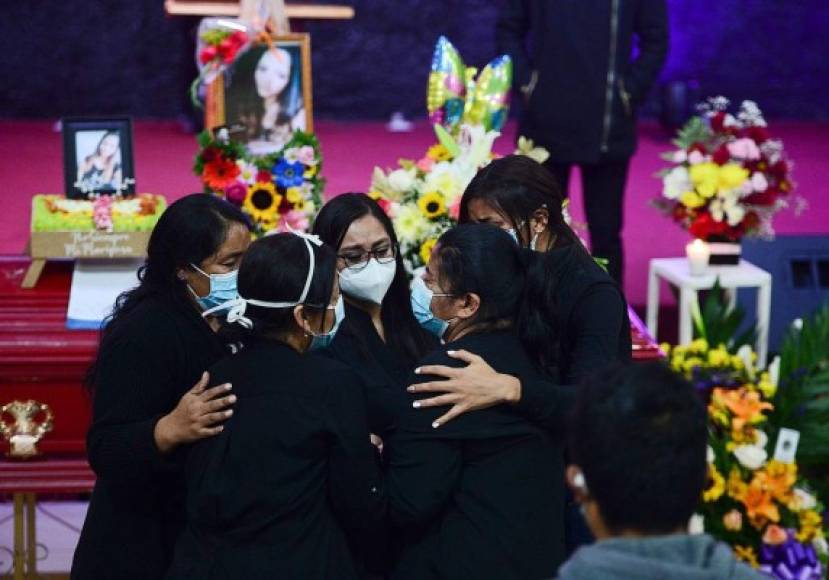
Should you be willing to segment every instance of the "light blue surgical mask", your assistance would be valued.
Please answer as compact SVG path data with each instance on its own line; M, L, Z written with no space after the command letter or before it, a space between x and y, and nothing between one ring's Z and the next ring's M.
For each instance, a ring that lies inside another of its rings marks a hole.
M440 293L435 293L430 289L426 285L422 278L418 277L413 282L411 296L411 306L416 319L423 328L439 338L442 338L449 326L449 322L443 320L435 316L431 310L431 303L434 296L451 296L450 294Z
M311 344L309 348L311 351L326 348L332 343L339 328L345 317L344 305L342 296L341 294L334 306L328 306L328 309L334 309L335 321L330 331L313 335Z
M520 245L516 229L514 228L510 228L505 231L512 237L516 244Z
M203 297L199 296L188 285L188 287L204 311L210 311L211 314L221 309L220 307L224 305L228 305L238 297L238 290L237 286L238 270L221 274L208 274L194 264L190 264L192 268L210 280L210 289L208 295Z

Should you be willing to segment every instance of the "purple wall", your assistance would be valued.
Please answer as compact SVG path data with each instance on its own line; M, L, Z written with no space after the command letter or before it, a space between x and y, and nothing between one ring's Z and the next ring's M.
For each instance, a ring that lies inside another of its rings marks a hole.
M57 117L62 115L128 113L138 117L173 117L186 108L186 89L195 71L192 62L194 19L165 17L161 0L83 0L79 2L42 0L5 3L0 30L0 52L5 59L0 87L0 117ZM770 116L829 120L829 1L801 0L795 3L776 0L670 0L672 49L663 77L668 80L699 80L702 95L723 93L733 99L754 98ZM494 55L493 24L498 3L491 0L352 0L359 16L351 23L310 23L307 28L312 32L316 115L339 118L386 118L394 109L421 116L425 108L425 81L432 48L438 34L446 34L462 52L468 64L481 66Z

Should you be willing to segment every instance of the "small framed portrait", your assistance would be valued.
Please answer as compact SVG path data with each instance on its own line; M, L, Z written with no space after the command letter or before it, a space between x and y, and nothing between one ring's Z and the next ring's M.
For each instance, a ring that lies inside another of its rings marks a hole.
M225 73L224 86L224 100L225 124L230 127L243 127L242 131L233 137L245 143L249 152L254 155L266 155L281 150L296 131L312 132L312 86L310 56L310 37L305 33L272 37L271 44L255 44L239 55Z
M62 120L66 193L69 198L82 199L99 195L131 195L135 193L135 183L132 140L132 124L129 118L94 119L88 118L70 118Z

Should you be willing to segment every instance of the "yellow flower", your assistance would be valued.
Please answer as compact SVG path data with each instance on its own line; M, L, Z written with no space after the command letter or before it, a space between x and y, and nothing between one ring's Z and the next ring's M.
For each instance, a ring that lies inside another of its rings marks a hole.
M708 365L715 367L723 367L728 366L730 360L730 356L726 349L722 346L708 352Z
M277 215L279 206L282 200L282 196L278 194L274 185L272 182L258 182L248 187L247 194L243 204L243 210L249 214L253 220L265 224L275 222Z
M680 202L686 207L691 209L695 209L704 206L706 202L703 197L697 193L693 191L689 191L684 193L680 197Z
M437 238L430 238L425 241L420 247L419 254L424 264L427 264L434 248L437 242Z
M759 471L755 477L762 486L766 490L777 500L786 503L790 501L793 493L792 488L796 482L797 478L797 468L796 464L789 464L774 460L770 460L763 470Z
M303 201L302 191L297 187L292 187L287 189L286 193L286 197L289 202L295 205Z
M316 165L311 167L310 167L303 173L303 177L306 179L310 179L312 178L317 174L318 170L318 166Z
M734 554L737 559L747 563L754 568L759 568L759 563L754 548L747 546L736 545L738 546L734 546Z
M740 471L737 467L733 467L730 472L726 487L727 494L732 498L738 501L742 501L745 496L748 486L743 480Z
M702 359L695 357L690 357L684 361L682 366L685 374L690 376L694 368L699 368L704 366L704 363Z
M766 399L772 399L777 391L776 387L771 381L768 372L763 372L761 376L757 386L760 391Z
M719 176L719 189L722 191L728 191L733 190L741 186L749 177L749 172L740 165L732 163L728 163L720 168L718 178Z
M821 532L822 520L821 516L814 510L805 510L799 514L800 526L800 530L796 533L797 540L803 543L809 542Z
M671 343L664 342L659 345L659 346L663 353L667 356L671 356L672 354L672 348L670 344Z
M373 200L377 201L378 200L383 198L383 194L382 193L378 191L373 189L374 190L369 191L367 195Z
M688 349L693 352L700 353L700 354L706 352L709 348L709 346L706 339L702 338L699 338L694 340L688 345Z
M713 464L709 465L709 486L704 490L703 499L706 502L713 502L719 499L723 494L725 490L725 480Z
M440 144L435 144L428 149L427 153L427 157L435 161L439 162L444 161L448 161L452 159L452 155L444 145Z
M446 208L445 201L442 195L436 192L429 192L422 196L417 202L419 208L426 218L434 219L446 213Z
M430 225L428 221L414 204L407 204L401 206L395 217L394 224L396 232L401 241L413 244L426 235L429 229Z
M689 169L689 177L696 190L702 197L707 198L713 197L717 190L719 179L720 168L716 163L709 162L692 165Z

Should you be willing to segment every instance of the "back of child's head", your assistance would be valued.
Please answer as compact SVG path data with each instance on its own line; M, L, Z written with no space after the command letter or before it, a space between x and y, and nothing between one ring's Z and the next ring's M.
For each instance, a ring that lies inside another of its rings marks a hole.
M597 503L604 523L611 533L630 531L651 535L669 534L685 527L698 504L707 478L706 448L707 444L707 419L704 406L690 384L661 363L635 364L625 366L615 366L588 379L579 389L570 427L571 460L582 469L587 495Z

